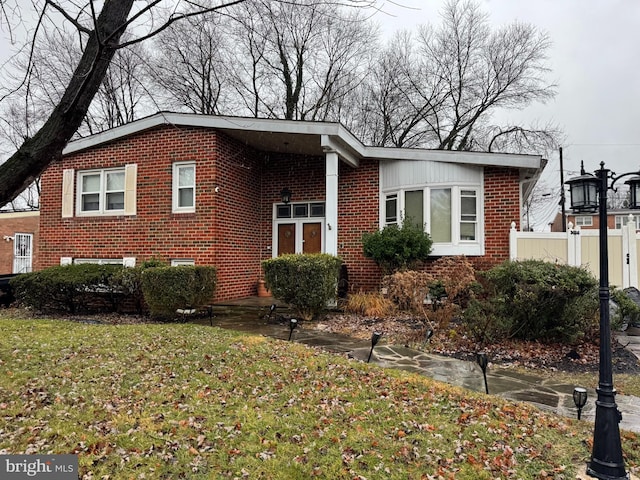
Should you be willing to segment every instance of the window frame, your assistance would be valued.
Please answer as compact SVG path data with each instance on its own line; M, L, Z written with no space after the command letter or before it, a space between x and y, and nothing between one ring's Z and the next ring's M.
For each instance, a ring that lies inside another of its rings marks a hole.
M585 227L589 227L593 226L593 216L591 215L576 215L575 218L575 226ZM588 219L588 223L583 221L587 219Z
M438 183L436 184L403 186L399 188L391 188L381 192L380 207L380 228L390 225L402 225L405 215L405 192L414 192L418 190L423 190L423 220L425 231L431 235L431 194L432 190L451 190L451 242L433 242L431 255L435 256L454 255L463 255L481 256L485 254L484 235L484 206L483 187L479 184L462 184ZM471 222L463 219L462 206L463 192L474 191L476 204L475 221ZM475 240L468 240L462 239L462 223L473 223L475 227ZM387 222L387 202L395 197L397 222Z
M188 161L186 162L174 162L172 166L172 213L194 213L196 210L196 183L197 185L196 176L196 161ZM193 168L193 184L189 186L179 186L179 178L180 170L184 168ZM192 206L180 206L180 193L181 189L185 189L190 187L192 190Z
M76 208L77 216L116 216L125 214L126 188L126 167L122 167L84 170L78 171L77 178L77 191ZM122 190L107 190L107 181L108 175L113 173L119 173L123 175L123 181ZM85 177L99 175L99 189L95 192L86 193L83 189L83 180ZM107 194L122 193L122 208L116 209L108 209ZM98 210L84 210L84 204L83 199L85 195L98 194Z

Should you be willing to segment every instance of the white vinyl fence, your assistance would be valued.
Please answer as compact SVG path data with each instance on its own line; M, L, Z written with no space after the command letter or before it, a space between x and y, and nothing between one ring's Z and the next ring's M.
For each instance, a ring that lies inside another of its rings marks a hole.
M510 234L510 259L515 260L538 259L558 263L584 267L593 273L595 277L599 279L599 229L581 229L569 223L567 232L518 232L512 222ZM638 272L640 265L638 255L640 238L636 228L636 219L630 214L628 223L620 229L608 229L608 247L609 281L610 285L625 288L632 286L638 288Z

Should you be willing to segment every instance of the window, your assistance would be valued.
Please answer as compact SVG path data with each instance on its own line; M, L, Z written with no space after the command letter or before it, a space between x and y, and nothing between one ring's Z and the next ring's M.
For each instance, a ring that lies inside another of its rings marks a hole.
M451 255L460 254L479 255L483 254L482 239L480 187L439 186L402 190L394 192L389 192L384 196L383 211L383 225L392 225L397 224L401 221L410 221L428 232L433 240L433 255Z
M615 229L621 229L622 227L627 225L629 221L629 215L616 215L615 218Z
M460 195L460 241L475 241L477 234L477 207L476 190L461 190Z
M125 205L125 168L118 169L80 172L78 176L78 210L79 214L119 214L124 213Z
M171 261L171 265L172 267L179 266L194 266L196 262L192 259L172 259Z
M175 163L173 166L173 213L184 213L195 212L195 182L196 176L195 167L195 163L192 162L188 163Z
M89 264L110 265L123 265L123 259L100 259L78 258L74 258L73 261L74 264Z
M385 225L392 225L398 223L398 195L394 193L386 196L385 203Z
M576 226L592 226L593 224L593 217L591 216L576 216L575 218L576 222Z
M275 206L276 210L276 219L302 218L317 217L324 217L325 209L325 203L290 203L288 204L279 204Z

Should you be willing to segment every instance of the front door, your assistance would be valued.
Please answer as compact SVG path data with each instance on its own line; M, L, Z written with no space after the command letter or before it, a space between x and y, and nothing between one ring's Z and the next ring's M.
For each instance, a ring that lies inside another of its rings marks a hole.
M277 224L278 234L278 244L277 252L278 256L285 254L292 254L296 252L296 223L288 223L284 224Z
M14 237L14 252L13 273L27 273L32 271L32 253L33 235L31 234L16 233Z
M302 249L303 253L320 253L322 250L322 231L321 233L322 226L322 222L314 222L312 223L303 223L302 227L303 231L303 247Z

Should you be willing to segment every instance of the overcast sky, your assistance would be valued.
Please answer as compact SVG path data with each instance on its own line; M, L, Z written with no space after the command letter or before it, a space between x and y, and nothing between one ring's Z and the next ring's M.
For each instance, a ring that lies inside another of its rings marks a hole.
M506 113L504 119L537 120L543 125L550 121L555 123L565 132L566 138L563 148L565 180L579 171L580 160L584 160L586 171L595 171L604 160L607 167L618 173L640 170L640 0L482 0L481 5L494 25L502 25L516 20L532 24L548 33L553 43L550 52L551 80L558 85L555 101L517 112ZM399 28L414 29L416 25L429 22L438 22L443 0L396 0L406 8L387 3L383 9L391 15L381 15L379 21L387 35ZM550 158L543 179L558 192L560 183L558 154Z
M489 16L491 23L497 26L516 20L533 24L548 33L553 43L550 52L551 81L558 85L556 99L544 105L537 105L522 111L504 113L505 123L510 120L525 122L536 121L541 125L552 121L565 131L566 139L563 146L565 165L565 179L578 172L580 160L584 160L587 171L598 169L600 161L606 161L607 167L619 173L640 170L640 0L480 0L483 9ZM420 24L440 21L439 13L445 0L396 0L383 3L384 13L378 13L373 17L381 26L385 35L392 35L394 31L403 28L414 30ZM560 186L558 154L554 154L549 160L543 179L557 194ZM4 30L0 41L0 65L9 47Z

